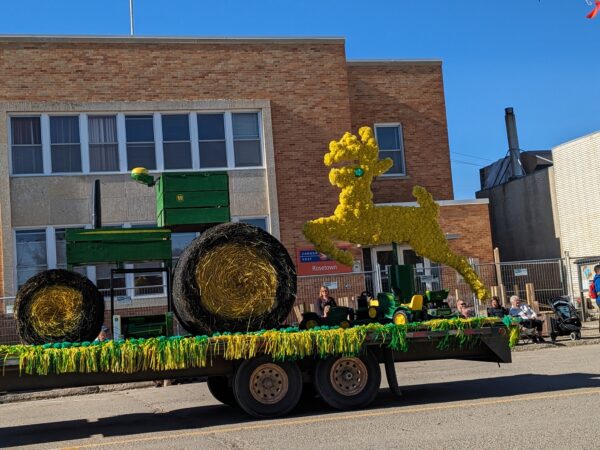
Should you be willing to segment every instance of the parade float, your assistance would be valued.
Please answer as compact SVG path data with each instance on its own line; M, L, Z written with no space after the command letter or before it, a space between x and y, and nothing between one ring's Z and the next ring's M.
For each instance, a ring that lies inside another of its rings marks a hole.
M308 385L312 385L325 402L338 409L364 408L378 393L381 377L379 364L383 362L391 392L399 394L395 362L435 359L467 359L497 362L511 362L509 345L518 337L513 328L494 318L437 317L423 308L423 297L403 287L403 296L393 292L367 296L363 311L343 311L340 322L293 326L284 323L296 301L296 271L286 248L273 235L249 225L230 222L227 174L223 172L167 173L156 179L140 167L132 172L133 179L156 189L157 227L130 229L102 228L99 209L95 214L94 229L67 230L67 265L71 269L79 265L108 263L117 265L113 272L126 273L124 262L160 261L166 272L168 304L189 336L169 336L172 326L159 326L164 335L92 342L103 324L105 298L87 278L69 270L49 270L33 277L20 288L14 309L22 345L0 346L2 369L0 391L11 391L196 376L206 377L210 391L220 402L238 406L256 418L278 417L293 410ZM453 253L438 225L438 206L424 187L413 188L419 207L377 207L372 202L371 181L391 167L391 160L380 160L377 145L370 129L364 127L356 137L347 132L340 141L331 142L324 161L331 168L330 182L341 189L339 205L332 216L306 222L304 234L320 251L347 265L353 256L336 247L336 240L365 245L405 242L423 256L456 268L480 300L487 296L486 288L464 258ZM186 248L172 271L170 233L183 230L197 230L203 233ZM115 321L114 289L111 285L111 317Z

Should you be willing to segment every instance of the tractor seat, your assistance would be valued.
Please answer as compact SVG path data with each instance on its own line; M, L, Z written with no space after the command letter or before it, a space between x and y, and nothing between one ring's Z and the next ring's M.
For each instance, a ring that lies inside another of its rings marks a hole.
M423 304L423 296L418 294L412 296L411 301L410 303L402 304L401 306L409 309L413 311L418 311L422 310Z

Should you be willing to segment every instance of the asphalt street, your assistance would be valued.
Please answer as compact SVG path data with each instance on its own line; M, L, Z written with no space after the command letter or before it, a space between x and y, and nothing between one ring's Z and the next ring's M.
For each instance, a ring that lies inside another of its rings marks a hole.
M317 399L306 400L290 417L266 421L252 420L237 409L221 405L211 397L204 383L189 384L4 404L0 405L0 447L141 449L304 448L494 448L595 449L600 447L600 345L549 348L531 352L513 352L513 363L501 366L491 363L456 361L434 361L397 364L398 381L404 386L403 398L395 398L384 385L375 402L367 410L338 413Z

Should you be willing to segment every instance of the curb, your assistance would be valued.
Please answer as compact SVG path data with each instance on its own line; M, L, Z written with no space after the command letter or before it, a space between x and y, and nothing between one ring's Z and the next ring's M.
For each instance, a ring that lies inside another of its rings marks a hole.
M574 341L568 340L564 340L558 341L554 344L548 339L546 343L538 344L533 343L523 344L519 344L511 350L512 352L535 351L545 349L552 349L570 347L586 345L591 345L600 344L600 337L588 338L584 337L580 340Z
M36 400L54 399L59 398L108 392L114 392L152 387L156 387L155 383L151 381L149 382L141 382L117 384L90 386L71 388L57 389L42 391L0 394L0 404L22 402Z

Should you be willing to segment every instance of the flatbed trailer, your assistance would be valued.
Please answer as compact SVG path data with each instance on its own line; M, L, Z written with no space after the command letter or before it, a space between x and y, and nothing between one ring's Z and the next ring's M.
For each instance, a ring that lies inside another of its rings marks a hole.
M1 357L0 392L12 392L132 382L195 377L206 377L210 391L221 402L232 405L238 405L251 416L258 418L273 418L289 413L297 404L305 387L312 385L318 394L331 406L344 410L364 407L373 400L379 389L381 377L380 363L384 365L390 390L397 395L402 394L396 378L395 363L399 362L450 359L458 359L505 363L511 362L507 328L501 323L478 328L457 330L436 330L410 331L405 334L407 345L405 351L392 349L373 333L367 333L359 354L353 356L334 354L319 356L316 352L309 356L286 361L274 360L264 352L265 348L259 345L255 357L236 359L226 358L225 342L209 348L206 366L185 368L174 370L149 370L126 373L103 372L36 375L25 374L19 369L19 358ZM442 341L460 334L468 337L468 345L445 345Z

